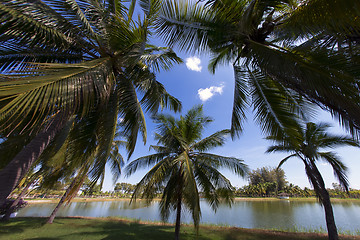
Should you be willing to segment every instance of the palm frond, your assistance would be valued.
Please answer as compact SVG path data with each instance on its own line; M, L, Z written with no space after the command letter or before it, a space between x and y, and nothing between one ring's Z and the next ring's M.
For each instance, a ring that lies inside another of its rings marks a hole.
M138 170L142 168L143 168L155 165L157 164L164 159L169 157L169 153L157 153L150 155L141 157L134 160L127 165L125 169L126 175L127 176L129 176L136 172Z
M319 155L322 159L329 163L332 167L334 172L334 174L338 180L341 186L342 186L347 192L349 187L349 182L346 174L347 172L347 168L339 159L334 153L330 152L323 152L319 153Z
M140 59L153 71L155 72L159 72L161 70L159 69L168 70L176 64L178 64L183 63L182 59L177 56L175 52L171 49L170 48L151 46L153 45L148 45Z
M101 107L100 111L98 113L98 118L96 122L97 125L95 130L97 146L97 150L94 161L93 166L88 175L96 182L105 175L105 167L108 162L112 163L111 164L111 170L113 174L113 178L114 182L118 179L121 173L121 166L124 164L123 159L119 152L117 151L118 149L115 144L115 136L117 131L118 111L118 104L117 106L118 98L117 93L114 91L111 95L109 101L106 105Z
M244 177L248 174L249 170L247 165L243 163L245 162L244 161L234 157L226 157L214 154L206 153L199 153L193 158L195 158L203 164L208 165L214 168L225 168L231 171L239 176Z
M283 38L296 40L320 34L324 32L336 35L342 33L345 35L359 34L360 29L359 27L358 16L360 12L360 5L358 1L346 0L339 2L335 0L331 0L327 1L323 0L318 0L314 1L308 1L301 3L283 23L280 27L279 31ZM333 21L333 19L337 19L337 21Z
M292 146L284 145L272 145L274 146L270 146L266 151L266 153L281 152L290 152L294 151L294 148Z
M6 0L0 3L0 8L1 20L2 24L0 28L0 35L5 36L9 39L14 39L21 42L25 42L31 46L44 44L48 44L52 45L56 42L57 47L65 49L69 47L71 43L71 39L67 35L60 31L55 27L54 22L49 21L43 18L37 18L36 9L31 8L32 5L28 6L26 1L19 1L16 3L13 1ZM31 14L35 14L32 17Z
M252 87L252 92L251 92L253 100L252 100L255 113L255 119L257 123L261 126L262 131L271 135L284 135L286 131L288 131L291 129L297 129L297 118L296 114L292 112L293 107L292 106L293 103L288 101L289 97L285 95L288 92L284 92L277 88L273 81L265 76L259 72L253 71L249 71L249 83Z
M143 138L143 142L145 143L147 138L145 118L139 101L136 93L135 89L130 80L123 78L120 83L120 86L118 87L119 103L119 109L120 115L123 120L120 124L122 127L124 135L127 141L127 149L129 157L131 156L134 150L136 143L137 137L139 132L141 133Z
M251 41L253 58L253 64L258 66L272 78L299 93L307 97L307 98L321 107L330 111L334 114L339 116L340 121L351 131L355 133L358 128L357 123L359 118L357 109L359 108L357 98L359 97L356 93L356 84L354 81L354 76L337 69L322 65L318 62L312 61L312 59L304 59L301 55L286 51L277 49L257 43ZM334 64L339 61L333 60ZM327 58L331 57L327 54Z
M160 9L163 3L163 1L161 0L139 0L139 4L143 11L146 16L145 26L152 25L155 20L157 19L159 12Z
M292 157L296 157L298 155L294 154L292 154L288 156L281 160L277 168L278 169L280 169L283 164L289 159Z
M14 128L21 124L24 125L23 120L29 116L32 119L26 123L25 127L34 125L39 122L44 121L48 115L60 110L64 112L75 112L79 111L84 114L94 107L97 102L108 98L111 88L114 83L114 79L111 70L111 66L108 58L105 58L77 64L33 64L34 69L28 69L36 76L21 76L20 73L16 75L9 75L0 79L0 102L5 100L6 104L0 109L0 119L3 129L5 124L9 128ZM80 105L80 99L82 100Z
M222 130L217 132L213 134L208 137L204 138L190 146L191 149L197 150L201 152L203 152L219 146L221 146L225 144L225 137L230 134L230 130L226 129L227 130Z
M230 62L234 62L234 61L238 56L238 47L233 44L227 44L227 45L216 48L209 62L208 66L208 70L212 73L214 74L216 69L219 65L224 65L229 63Z
M167 153L171 152L171 148L163 146L154 145L150 145L149 150L153 149L154 150L159 153Z
M148 79L142 81L140 86L141 90L145 92L143 97L140 102L145 108L145 109L153 114L157 113L159 109L163 110L164 108L168 108L176 112L181 111L182 106L179 100L168 93L163 85L159 82L155 80L155 76L151 74Z
M195 167L195 175L200 189L205 195L205 199L210 205L213 210L216 211L220 202L220 201L224 201L231 206L233 199L233 188L229 180L215 168L214 168L202 163L201 163Z
M242 132L243 128L243 123L246 118L245 110L248 106L247 98L248 92L246 80L244 77L245 72L241 67L235 66L234 67L235 80L234 99L233 108L232 112L231 129L231 135L233 138L237 136Z
M161 186L165 179L170 176L169 174L171 171L176 165L169 161L171 159L167 158L165 158L160 161L154 166L151 169L139 182L136 186L136 187L132 196L132 200L136 200L137 197L141 196L151 201L155 195L154 188Z
M94 30L92 25L88 19L86 15L86 10L89 11L92 7L94 3L91 3L91 1L81 1L71 0L65 1L57 0L53 0L47 3L50 6L62 15L66 16L67 20L80 29L81 29L91 36L92 40L97 38L97 34Z
M213 23L213 14L208 11L205 11L204 7L199 4L197 5L191 5L189 1L166 1L161 8L159 17L155 26L159 35L171 46L178 45L180 49L185 50L197 49L199 51L203 50L206 48L208 32L212 29L210 27Z
M333 136L328 134L324 134L322 139L319 145L319 147L326 148L332 148L344 146L350 146L359 147L359 143L352 138L345 136Z

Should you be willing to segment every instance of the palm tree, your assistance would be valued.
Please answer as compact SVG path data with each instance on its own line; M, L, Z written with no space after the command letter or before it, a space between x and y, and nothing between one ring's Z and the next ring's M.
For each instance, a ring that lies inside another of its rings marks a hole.
M63 178L72 177L71 182L57 205L49 217L47 223L52 223L58 211L64 202L70 202L83 184L84 180L90 177L91 181L91 185L95 185L99 180L101 187L103 182L105 174L105 168L108 163L111 168L114 184L121 174L121 168L124 163L123 157L119 152L120 146L125 146L126 142L118 140L120 135L116 126L117 113L112 111L113 105L105 107L102 107L85 118L82 118L70 132L68 137L63 144L62 149L59 153L53 154L52 162L58 163L63 161L63 164L56 169L57 173L51 172L48 176L52 181L57 180L56 176Z
M337 178L341 186L348 191L348 181L346 175L347 167L343 164L338 156L334 152L328 151L321 151L330 148L334 148L340 146L359 146L359 144L351 138L343 136L331 135L326 132L329 126L330 125L322 123L318 124L309 122L302 128L296 130L297 134L286 136L288 137L270 136L266 138L275 142L277 144L268 148L267 152L286 152L292 154L281 160L279 167L292 157L296 157L302 160L305 166L305 170L309 180L312 185L319 200L324 207L329 239L332 240L338 239L338 235L336 227L329 195L322 177L316 165L317 160L322 160L330 164L334 171L334 174Z
M184 206L191 212L195 227L198 229L201 214L200 207L200 191L215 211L221 199L223 199L230 204L233 198L233 188L230 182L224 175L219 172L219 168L228 168L238 175L244 177L248 171L246 166L243 161L233 157L226 157L208 153L205 152L217 146L222 146L225 141L225 136L231 132L228 130L219 131L205 138L201 139L201 135L205 126L212 121L209 117L203 116L202 106L198 106L191 109L185 116L181 116L177 121L173 116L165 115L157 115L155 119L157 126L157 132L155 137L159 145L150 147L157 152L147 156L141 157L133 161L126 167L127 175L130 175L140 168L152 166L151 170L144 176L136 186L132 199L135 200L139 197L146 198L149 202L155 197L157 192L164 186L161 198L160 207L161 215L164 220L168 218L171 210L176 210L175 239L179 239L180 224L182 207Z
M145 14L142 20L134 21L132 17L135 4L134 0L128 8L122 0L76 0L72 1L52 0L47 1L5 0L0 3L0 58L2 74L0 76L0 136L4 145L14 144L18 146L8 150L10 158L5 160L0 175L0 205L56 136L64 132L74 119L80 119L99 106L112 103L117 107L116 112L122 117L122 131L128 142L127 150L131 156L139 131L146 142L146 127L142 107L154 114L159 108L168 107L176 111L181 108L180 102L169 94L156 79L154 73L162 69L168 69L174 64L182 62L171 49L157 47L147 44L160 4L159 0L151 1L142 0L140 5ZM138 94L144 97L138 100Z
M213 73L219 64L232 64L235 72L235 87L232 122L232 136L238 134L242 129L242 123L245 118L245 109L252 105L255 109L256 119L267 133L272 135L277 131L292 128L294 123L286 113L297 113L297 109L280 104L289 101L297 106L299 99L304 98L337 116L343 125L353 132L360 130L360 97L358 93L357 80L359 76L358 54L360 49L358 38L360 32L358 14L360 7L359 1L313 0L302 1L276 0L209 0L202 3L192 4L188 1L171 0L164 4L157 25L159 35L170 45L177 45L183 50L194 52L209 52L213 56L208 67Z

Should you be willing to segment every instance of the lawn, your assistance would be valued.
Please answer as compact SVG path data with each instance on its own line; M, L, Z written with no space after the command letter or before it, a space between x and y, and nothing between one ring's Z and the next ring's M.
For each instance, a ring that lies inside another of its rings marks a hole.
M145 224L134 221L123 220L112 218L99 218L95 219L81 218L56 218L53 224L49 224L45 225L45 218L15 218L7 222L0 222L0 239L13 240L59 240L63 239L90 240L98 240L103 239L110 240L114 239L131 240L166 240L173 239L174 229L173 225L166 225L153 223L151 224ZM181 227L181 240L188 240L196 239L201 240L261 240L265 239L270 240L284 240L290 239L294 240L301 239L327 239L326 235L322 234L306 233L290 233L277 231L245 229L238 228L222 227L204 226L200 227L199 235L196 238L196 233L191 225L186 225ZM360 237L348 236L342 236L341 239L360 239Z

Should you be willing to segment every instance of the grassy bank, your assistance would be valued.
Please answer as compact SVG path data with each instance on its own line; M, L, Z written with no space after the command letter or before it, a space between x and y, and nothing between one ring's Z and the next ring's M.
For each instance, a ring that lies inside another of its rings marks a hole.
M115 218L98 218L94 219L88 218L56 218L53 224L44 225L45 218L15 218L8 222L0 222L0 239L13 240L25 239L62 240L62 239L93 240L107 239L140 240L146 239L163 240L173 239L174 230L174 226L169 224L151 223L146 224L138 221L123 220ZM181 227L181 240L190 240L194 239L203 240L261 240L265 239L270 240L286 240L315 239L313 240L327 239L326 234L304 233L293 233L278 231L251 229L246 229L230 227L202 226L200 228L199 235L196 239L196 233L191 225L185 225ZM341 239L347 240L354 239L360 239L360 236L341 236Z

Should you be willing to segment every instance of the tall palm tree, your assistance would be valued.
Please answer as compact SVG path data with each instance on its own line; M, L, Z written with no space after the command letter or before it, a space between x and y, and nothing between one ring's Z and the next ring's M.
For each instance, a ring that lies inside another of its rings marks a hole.
M156 79L154 73L161 69L168 69L174 64L182 62L171 49L157 47L147 44L161 1L140 1L140 6L144 13L142 19L133 21L134 1L127 8L123 0L77 0L67 1L57 0L33 1L19 0L13 1L5 0L0 3L0 60L1 64L0 87L0 133L5 146L9 141L18 146L9 154L11 162L6 159L0 174L0 202L1 204L54 138L70 125L73 118L80 119L100 105L108 104L112 98L122 119L123 133L127 138L129 155L133 152L139 131L146 142L146 127L142 107L155 114L159 107L169 107L177 112L181 107L180 102L169 94ZM138 100L138 94L144 97Z
M322 150L343 146L359 146L359 144L351 138L343 136L332 135L327 133L329 125L324 123L316 124L309 121L303 128L297 129L297 134L285 137L271 136L266 138L275 142L277 144L268 148L267 152L281 152L292 153L281 161L279 167L289 159L293 157L299 158L304 163L306 173L310 182L314 188L316 194L324 208L329 239L332 240L338 239L338 235L336 227L329 195L322 177L316 165L317 161L322 160L330 164L334 171L334 174L343 188L348 192L348 182L346 174L347 168L341 161L339 157L334 152Z
M195 227L198 229L201 214L200 207L200 191L215 211L221 199L223 199L230 204L233 198L233 188L230 182L218 169L227 168L243 178L248 170L243 161L233 157L225 157L205 152L217 146L222 146L225 141L225 136L231 132L227 130L219 131L205 138L201 138L202 132L205 126L213 120L203 115L202 106L198 106L191 109L186 115L176 119L172 116L168 115L157 115L155 119L157 126L157 132L155 137L159 145L150 147L157 152L147 156L141 157L133 161L126 167L127 175L132 175L137 169L152 166L151 170L143 177L137 185L131 199L136 200L137 197L146 198L149 202L154 198L156 193L164 187L161 198L160 207L161 215L164 220L168 218L171 210L176 210L175 239L179 239L180 224L182 207L184 206L191 212Z
M160 17L157 23L158 33L169 45L177 45L183 50L194 52L211 52L212 58L208 67L213 73L219 64L232 64L235 72L235 89L232 122L232 136L242 131L242 123L245 118L245 109L252 104L255 109L257 119L268 134L273 130L291 128L286 120L290 118L283 112L290 110L276 103L273 96L265 94L269 92L275 94L282 90L281 94L278 98L294 100L303 97L336 115L343 125L353 132L360 130L360 99L357 80L360 72L358 61L360 46L357 41L360 30L357 17L360 10L360 1L346 0L342 1L330 0L308 0L304 1L288 0L210 0L195 4L188 1L170 0L162 7ZM257 95L254 101L248 96ZM268 86L262 91L263 84ZM339 20L334 23L333 19ZM270 89L269 84L273 85Z

